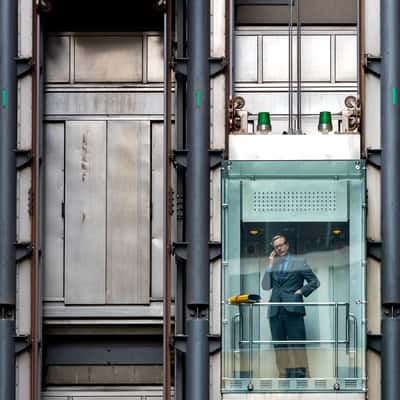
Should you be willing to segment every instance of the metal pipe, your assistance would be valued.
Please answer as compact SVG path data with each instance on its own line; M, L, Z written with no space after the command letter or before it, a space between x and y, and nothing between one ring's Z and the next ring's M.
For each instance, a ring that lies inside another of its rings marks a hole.
M361 151L361 158L365 158L365 135L363 127L363 120L362 115L364 111L365 99L365 74L363 64L363 59L365 51L364 26L364 0L358 0L357 15L357 29L358 51L358 92L360 104L361 115L359 131L360 135Z
M302 38L301 17L301 0L297 0L297 134L302 134L302 123L301 118L302 109L301 104L302 88L301 73L302 75L301 61L302 63L301 54L301 42Z
M186 80L175 78L175 108L176 106L175 118L176 144L178 148L186 148ZM185 299L184 294L185 268L177 268L175 291L175 318L174 331L176 335L185 333ZM186 0L175 0L175 38L177 45L176 53L178 57L182 58L186 56ZM174 353L175 359L174 399L179 400L184 399L184 388L185 384L184 367L184 355L176 349ZM179 240L185 241L184 220L177 220L177 236ZM184 181L182 172L178 170L177 192L184 192Z
M288 36L288 44L289 48L288 50L289 54L288 75L288 85L289 107L289 134L293 134L293 119L292 121L293 113L293 97L292 93L293 89L293 52L292 37L293 15L293 9L292 2L288 2L289 12Z
M33 47L32 52L33 67L32 84L32 161L31 180L32 204L31 233L32 250L31 265L31 339L32 343L31 358L31 400L35 400L40 399L39 358L39 353L40 339L39 334L40 330L39 295L39 251L40 247L39 240L39 203L40 151L40 126L41 122L40 113L40 52L41 30L40 15L37 9L36 1L34 0L32 5L33 9L32 20L32 43Z
M171 208L170 199L171 178L170 163L171 135L171 72L170 68L171 54L171 29L172 7L172 0L167 0L164 16L164 152L163 156L164 176L163 196L164 198L163 215L164 219L163 224L163 235L164 241L163 250L164 254L163 259L164 284L163 297L163 396L164 400L171 400L171 365L170 348L171 326L171 226L171 221L170 212Z
M381 201L382 259L381 277L382 319L382 373L382 400L394 400L398 398L398 377L400 373L400 269L398 265L400 254L400 248L398 244L400 239L400 186L398 176L400 169L400 137L398 133L400 120L398 93L400 86L400 50L398 41L400 36L400 2L396 0L381 0L381 53L382 57L381 70L381 130L382 140Z
M0 399L5 400L15 400L15 357L14 353L16 286L16 251L15 247L16 235L16 160L17 134L17 68L16 64L17 54L17 16L18 2L14 0L0 0L0 35L2 42L0 49L0 149L0 355Z

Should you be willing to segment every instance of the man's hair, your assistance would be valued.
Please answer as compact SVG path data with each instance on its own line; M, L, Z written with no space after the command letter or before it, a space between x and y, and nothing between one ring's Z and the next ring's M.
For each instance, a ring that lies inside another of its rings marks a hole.
M288 241L286 237L287 236L285 236L281 234L276 234L278 235L273 236L271 240L271 245L273 246L274 241L275 241L280 238L283 238L285 240L285 244L289 242Z

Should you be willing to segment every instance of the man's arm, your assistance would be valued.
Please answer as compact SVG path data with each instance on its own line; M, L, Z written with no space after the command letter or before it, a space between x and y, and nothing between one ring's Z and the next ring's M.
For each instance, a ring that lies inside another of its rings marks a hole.
M303 286L300 290L302 295L305 297L309 296L310 294L320 286L320 282L318 278L304 260L304 264L301 271L304 279L307 283L307 284Z
M262 281L261 285L264 290L270 290L272 287L272 267L274 262L275 254L276 256L275 251L272 251L268 259L268 265L265 271Z

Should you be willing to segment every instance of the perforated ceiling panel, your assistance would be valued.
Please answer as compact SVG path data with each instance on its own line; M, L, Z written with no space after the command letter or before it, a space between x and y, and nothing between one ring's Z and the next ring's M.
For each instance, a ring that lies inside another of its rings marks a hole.
M262 221L334 221L347 221L347 183L342 181L320 180L316 181L308 180L264 180L250 182L246 180L243 184L243 220L247 222Z

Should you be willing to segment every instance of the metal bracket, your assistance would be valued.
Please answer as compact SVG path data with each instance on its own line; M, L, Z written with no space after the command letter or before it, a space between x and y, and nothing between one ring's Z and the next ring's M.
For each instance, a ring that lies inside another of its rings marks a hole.
M19 79L20 79L28 74L33 70L33 66L32 59L31 57L21 57L16 59L17 63L17 75Z
M182 78L186 78L188 74L188 63L189 59L186 57L180 57L182 58L175 57L171 63L172 68L175 72L177 79ZM214 77L220 73L224 72L226 66L225 57L209 57L209 71L210 77Z
M381 74L381 68L380 68L382 57L369 54L365 54L364 57L364 65L363 65L365 72L370 73L375 76L379 78L380 78Z
M378 169L381 169L381 154L382 150L381 149L377 149L367 148L367 156L366 154L367 163Z
M173 347L177 350L183 353L187 353L187 335L186 335L180 334L182 335L175 335L172 340L172 347ZM222 346L221 345L221 336L219 335L208 335L208 340L209 354L214 354L220 351Z
M19 243L15 243L16 249L16 262L19 263L28 258L32 255L32 246L30 242L21 242Z
M29 335L20 335L14 337L15 343L15 354L17 354L17 355L29 349L31 349L30 348L32 344L31 336Z
M188 244L187 242L174 242L173 245L173 254L180 260L187 260L188 258L187 252ZM222 256L221 244L220 242L209 242L209 258L210 262L218 259Z
M225 72L226 65L225 58L223 57L210 57L209 59L210 73L210 77L214 77L221 73Z
M378 334L368 334L367 337L367 348L377 353L381 353L381 349L382 335Z
M172 161L175 167L187 168L187 156L189 151L186 148L181 150L174 150L173 153ZM214 169L220 166L222 162L223 158L224 150L222 149L209 149L209 165L210 169Z
M21 170L31 165L33 159L31 150L19 150L19 149L15 151L16 153L16 166L17 170Z
M368 239L367 242L367 255L373 259L380 262L381 260L381 252L382 242L380 241L376 241Z

